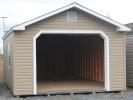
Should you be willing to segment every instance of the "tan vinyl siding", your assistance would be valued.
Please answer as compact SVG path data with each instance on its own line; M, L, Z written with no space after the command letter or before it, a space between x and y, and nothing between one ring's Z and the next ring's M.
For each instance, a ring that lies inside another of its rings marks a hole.
M124 58L125 54L124 43L124 34L122 33L117 33L116 31L116 27L114 27L111 25L104 22L81 11L77 10L75 10L77 13L77 22L72 23L68 22L67 21L67 15L66 11L46 19L33 24L27 27L25 31L17 32L15 32L15 37L16 45L15 50L16 54L15 59L16 63L15 68L15 93L17 95L22 95L26 94L28 95L33 93L33 48L33 43L32 45L33 40L33 36L41 30L49 29L50 30L55 30L53 29L59 30L68 29L68 30L72 29L83 30L101 30L106 33L109 38L109 43L110 55L109 60L110 58L110 75L111 85L110 83L111 89L112 91L119 90L125 90L125 63Z
M127 64L126 62L127 66L126 64L127 68L127 84L128 86L132 86L133 88L133 35L131 34L127 35L126 36L126 60Z
M14 71L13 72L14 68L14 48L15 44L14 39L14 34L13 33L9 35L5 38L7 39L4 39L3 50L4 56L3 54L4 58L3 61L4 59L4 68L3 66L4 70L4 79L6 83L13 93L14 89L14 77L13 79L14 73L13 75ZM8 48L8 44L10 44L10 58L9 60L8 54L8 50L7 50ZM10 63L10 68L9 65L9 61Z

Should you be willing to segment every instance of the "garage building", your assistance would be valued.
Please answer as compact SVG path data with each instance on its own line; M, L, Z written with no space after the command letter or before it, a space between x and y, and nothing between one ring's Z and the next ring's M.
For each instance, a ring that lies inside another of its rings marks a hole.
M70 92L81 92L96 91L94 92L103 91L121 91L126 90L126 71L125 48L125 34L123 33L130 31L130 29L123 25L109 18L95 12L77 3L73 3L66 6L43 15L23 23L15 26L8 31L3 37L4 45L4 79L6 83L14 95L36 95L46 93L54 93L61 92L59 93Z

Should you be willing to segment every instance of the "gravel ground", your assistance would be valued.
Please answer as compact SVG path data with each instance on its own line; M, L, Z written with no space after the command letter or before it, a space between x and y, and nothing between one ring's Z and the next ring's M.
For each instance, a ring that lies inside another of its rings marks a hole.
M6 85L2 82L0 82L0 100L133 100L133 90L132 88L128 88L128 90L126 92L122 93L104 93L90 94L86 95L84 94L80 95L82 94L78 95L64 95L48 96L34 96L24 97L16 98L18 97L13 97L10 92Z

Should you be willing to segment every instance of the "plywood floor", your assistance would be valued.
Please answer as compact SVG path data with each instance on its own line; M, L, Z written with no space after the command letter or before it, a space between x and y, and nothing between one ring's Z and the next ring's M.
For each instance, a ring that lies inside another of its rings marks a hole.
M70 91L94 91L98 92L99 91L104 91L104 84L99 82L85 80L81 80L81 79L79 80L62 80L46 81L39 81L37 84L37 89L38 93L51 92L56 91L57 93L57 91L61 92Z

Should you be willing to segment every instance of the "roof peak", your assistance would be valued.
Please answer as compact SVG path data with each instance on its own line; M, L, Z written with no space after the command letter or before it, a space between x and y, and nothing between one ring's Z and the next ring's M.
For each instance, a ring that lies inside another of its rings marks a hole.
M96 12L87 8L88 7L85 7L76 2L74 2L70 4L56 10L50 12L46 14L40 16L33 19L20 24L15 26L8 31L4 36L3 39L5 37L13 31L16 30L25 30L25 27L39 21L47 18L59 13L72 8L75 7L83 11L96 17L113 25L117 27L117 29L115 30L120 31L129 31L131 30L127 27L111 19Z

